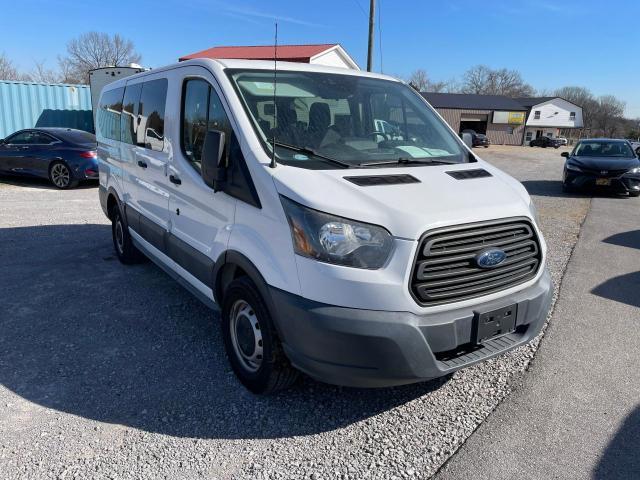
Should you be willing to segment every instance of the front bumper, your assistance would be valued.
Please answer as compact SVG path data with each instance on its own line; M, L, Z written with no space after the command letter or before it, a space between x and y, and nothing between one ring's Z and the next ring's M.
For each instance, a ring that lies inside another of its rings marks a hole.
M464 308L456 308L435 314L419 315L408 312L395 312L355 309L322 304L273 288L271 294L276 322L287 356L295 367L323 382L354 387L381 387L412 383L439 377L510 350L531 340L540 332L550 307L553 289L549 273L546 269L536 283L518 292L499 299ZM487 312L517 303L516 332L490 340L477 349L469 349L474 318L479 313Z
M640 175L623 175L619 177L600 177L586 173L567 170L565 174L564 182L567 187L579 189L591 189L596 188L621 193L636 192L640 191ZM597 184L597 179L604 179L610 181L610 185L601 186Z

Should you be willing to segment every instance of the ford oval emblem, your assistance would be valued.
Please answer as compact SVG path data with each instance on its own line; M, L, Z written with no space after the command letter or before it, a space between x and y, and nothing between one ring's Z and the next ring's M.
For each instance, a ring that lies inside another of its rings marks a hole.
M498 266L503 263L506 258L506 253L500 249L492 248L481 251L475 258L475 261L478 267L486 269L493 268Z

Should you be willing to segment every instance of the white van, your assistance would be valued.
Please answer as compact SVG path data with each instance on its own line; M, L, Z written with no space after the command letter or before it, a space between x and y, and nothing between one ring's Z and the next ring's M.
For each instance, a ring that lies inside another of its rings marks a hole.
M224 340L230 363L242 383L254 393L267 393L289 386L301 371L324 382L349 386L376 387L404 384L438 377L502 353L535 338L543 325L551 302L552 284L545 263L546 249L529 195L518 181L479 159L415 91L402 82L383 75L297 63L273 62L200 59L142 73L108 84L102 93L97 119L101 206L111 220L115 250L122 263L131 264L147 256L208 304L220 306ZM390 125L380 132L375 125Z

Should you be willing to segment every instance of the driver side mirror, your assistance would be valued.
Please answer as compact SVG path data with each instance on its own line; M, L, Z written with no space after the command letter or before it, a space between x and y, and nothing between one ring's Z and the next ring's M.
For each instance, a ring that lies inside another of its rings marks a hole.
M561 155L562 157L569 158L570 155L569 152L562 152Z
M471 149L473 146L473 138L472 134L468 133L463 133L462 132L461 137L466 146Z
M225 133L217 130L210 130L206 133L202 153L202 160L201 167L203 181L216 192L224 188L227 178L227 162L223 157L225 149Z

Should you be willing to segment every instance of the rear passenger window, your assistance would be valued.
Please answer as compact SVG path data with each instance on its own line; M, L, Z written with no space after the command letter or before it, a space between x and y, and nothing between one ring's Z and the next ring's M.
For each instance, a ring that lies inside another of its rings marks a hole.
M168 81L165 79L159 79L146 82L143 84L139 107L139 111L140 119L138 127L137 138L144 141L138 143L147 148L156 151L162 151L164 147L164 120Z
M122 104L121 127L121 141L130 144L137 144L142 143L144 139L144 135L142 135L138 143L138 125L139 103L142 87L142 83L133 85L129 85L125 88L124 97Z
M183 95L182 130L182 143L183 153L192 166L200 173L202 152L205 136L208 130L219 130L225 132L228 146L230 139L230 128L228 118L221 101L214 89L205 80L193 79L185 83Z
M99 107L96 113L96 121L98 134L105 138L113 140L120 141L121 133L120 117L121 117L124 88L118 88L103 93L101 97Z

